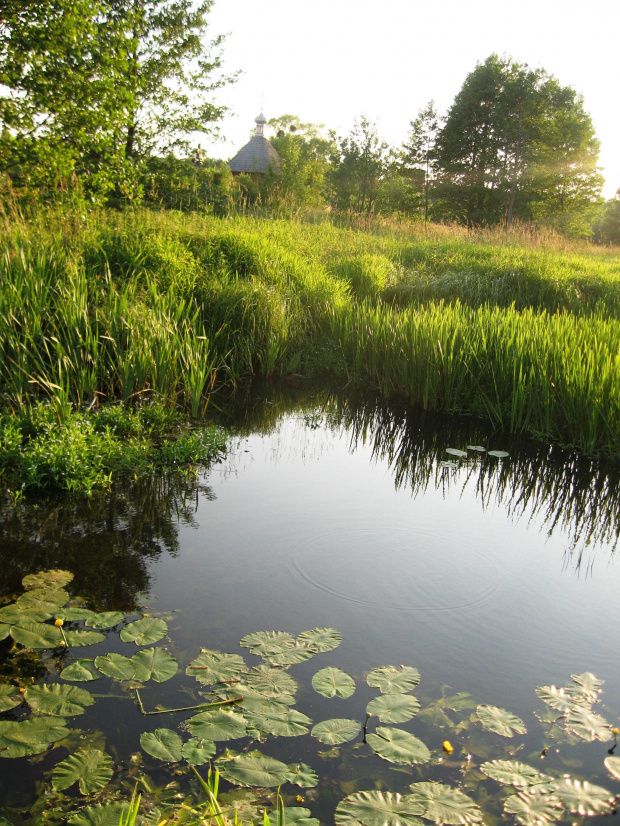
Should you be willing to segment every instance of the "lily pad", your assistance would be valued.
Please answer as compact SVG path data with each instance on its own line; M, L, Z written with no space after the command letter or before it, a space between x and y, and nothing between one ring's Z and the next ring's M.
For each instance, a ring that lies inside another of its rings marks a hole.
M168 624L162 619L150 617L145 617L141 619L130 623L121 630L120 637L123 642L134 642L137 646L150 645L162 639L168 633Z
M79 749L56 766L52 773L52 784L55 790L60 791L68 788L78 781L81 794L86 795L99 790L105 786L111 778L113 773L113 762L111 757L104 752L96 749Z
M486 448L484 446L478 445L467 445L467 449L470 450L481 453L486 452Z
M312 687L320 694L329 698L336 696L343 698L347 698L353 694L355 690L355 684L354 679L340 669L333 667L327 667L316 672L312 679Z
M397 694L385 694L375 698L369 702L367 709L367 713L378 717L381 722L386 723L397 723L406 722L416 715L420 708L420 703L418 699L412 695L396 693Z
M585 781L576 780L571 778L562 778L558 783L555 793L560 799L567 810L585 816L590 816L611 812L614 797L608 790Z
M5 684L0 684L0 712L7 711L21 704L23 698L16 686Z
M484 728L505 737L511 738L515 732L519 734L526 734L526 728L522 720L510 712L502 708L488 705L479 705L476 710L477 715Z
M141 735L140 742L142 749L154 757L165 762L179 762L182 758L182 739L177 733L169 729L162 728L152 732L146 732Z
M410 691L418 685L420 681L420 674L417 668L406 666L402 666L399 668L392 666L386 666L373 669L367 676L367 682L369 686L378 687L382 694L403 693Z
M620 780L620 757L614 756L610 756L605 759L604 764L613 777Z
M290 675L281 669L274 668L264 665L260 665L248 671L247 678L247 682L251 688L267 697L277 697L283 694L293 695L297 689L297 683Z
M87 659L81 659L72 663L63 669L60 676L64 680L77 682L98 680L101 677L96 668L93 660Z
M35 717L21 722L13 721L0 721L0 758L10 758L34 755L45 751L50 743L63 739L70 733L63 720Z
M318 776L314 770L308 765L302 762L295 764L289 764L289 774L287 778L288 781L303 788L310 788L315 787L318 783Z
M96 631L77 630L77 631L70 630L65 631L65 635L69 648L80 647L97 644L105 640L105 635Z
M70 597L67 591L63 589L51 590L38 588L26 592L16 600L15 605L26 610L31 609L45 611L57 611L69 601Z
M295 638L290 633L279 631L262 631L249 634L242 638L240 642L240 646L250 648L251 652L259 656L264 656L268 657L275 654L279 654L294 647L295 645Z
M270 665L277 666L285 668L295 664L309 660L319 652L317 647L309 644L301 645L296 642L295 646L281 653L272 655L267 658Z
M87 690L74 686L55 683L29 686L24 693L24 698L32 709L42 714L61 717L78 715L84 713L85 708L94 704L94 697Z
M98 629L108 629L116 626L125 619L125 615L122 612L116 611L110 612L94 613L91 617L86 620L85 625L91 628Z
M281 711L274 711L257 714L252 714L248 716L248 726L255 729L263 735L283 736L287 737L304 735L308 732L308 726L312 723L311 719L304 714L296 710L283 707Z
M554 685L549 686L543 686L536 688L535 693L548 705L552 708L565 714L573 709L577 703L576 697L567 694L566 689L562 687L558 688Z
M190 718L187 722L188 728L193 736L204 740L219 741L237 739L246 736L246 721L243 715L219 708L202 712Z
M378 727L375 733L369 733L366 738L367 742L376 754L389 762L410 765L429 762L431 756L428 748L421 740L408 732L397 728Z
M25 622L19 625L14 625L11 627L10 634L15 641L27 648L41 649L54 648L58 647L63 640L60 629L53 625L45 623L35 622Z
M482 814L479 808L472 799L459 790L440 783L432 782L420 782L411 784L412 795L407 796L407 801L411 798L424 806L424 817L438 824L465 824L482 821Z
M115 801L102 804L97 804L84 808L70 818L67 822L68 826L119 826L120 819L125 816L128 809L128 803Z
M10 628L11 627L8 623L4 623L0 622L0 641L4 640L5 639L9 636Z
M597 740L603 742L607 742L613 738L611 727L607 720L600 715L585 708L574 707L567 715L565 725L566 730L576 735L586 741L592 741Z
M244 786L272 787L281 785L288 779L289 769L287 765L280 761L264 755L257 751L246 754L226 755L215 761L215 765L225 779L234 784Z
M22 584L25 589L42 588L56 589L63 588L73 580L74 576L71 572L59 569L52 570L26 575L22 580Z
M197 766L208 762L216 754L216 747L215 742L193 738L183 744L181 751L183 757L190 765Z
M340 645L342 641L342 636L336 629L330 628L317 628L300 633L297 638L297 644L301 646L306 646L315 647L319 652L323 653L331 651Z
M94 612L87 609L74 607L70 607L66 608L60 608L55 613L55 619L61 619L67 622L75 622L87 620L94 615Z
M176 661L168 652L161 648L148 648L137 652L131 659L134 665L135 671L134 677L141 682L151 679L159 683L165 682L176 674L178 670L178 665Z
M491 450L487 452L487 455L492 456L498 458L504 458L509 457L509 453L505 451L501 450Z
M448 454L460 458L467 458L467 452L459 449L452 448L448 448L444 451Z
M94 661L95 667L103 674L115 680L124 681L133 680L136 668L134 661L130 658L113 652L106 655L96 657Z
M186 670L186 674L194 677L200 682L209 685L220 682L226 682L236 679L246 667L245 662L241 656L227 653L203 651L200 655L191 662Z
M576 675L571 675L571 678L589 703L596 702L601 691L604 681L597 678L590 672L586 672Z
M536 789L518 793L507 798L504 804L504 812L515 815L516 821L524 826L538 826L559 819L562 814L562 803L556 795L546 793Z
M484 774L502 784L514 786L518 788L525 788L548 781L548 777L529 765L515 760L494 760L483 763L479 768Z
M320 822L317 818L312 817L309 809L301 807L283 807L282 812L282 826L285 824L288 826L319 826ZM269 823L273 826L280 826L280 821L278 815L279 811L273 811L268 817Z
M0 623L8 625L23 625L29 623L39 623L51 618L53 614L52 610L45 611L32 608L26 608L18 606L14 603L0 608Z
M352 826L357 823L367 826L421 826L421 822L418 817L424 810L423 806L409 795L405 796L395 793L371 790L357 792L349 795L337 805L335 812L335 823L339 826Z
M312 728L311 735L323 743L334 745L347 742L357 737L361 730L361 726L359 721L351 719L336 718L326 720L319 723Z

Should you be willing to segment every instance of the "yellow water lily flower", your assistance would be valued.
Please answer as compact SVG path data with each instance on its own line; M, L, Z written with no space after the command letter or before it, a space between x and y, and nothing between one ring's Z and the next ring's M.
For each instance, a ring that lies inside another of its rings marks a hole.
M64 625L63 620L59 618L57 618L54 623L55 626L60 628L61 627Z
M448 754L452 754L454 750L452 744L447 740L442 743L444 752Z

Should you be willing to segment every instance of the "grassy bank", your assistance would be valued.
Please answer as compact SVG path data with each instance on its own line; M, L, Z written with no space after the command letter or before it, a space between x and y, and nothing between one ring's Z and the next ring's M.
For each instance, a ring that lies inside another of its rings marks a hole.
M442 226L429 229L389 225L338 227L324 220L313 223L242 218L216 219L170 213L116 214L109 211L87 215L47 214L30 219L6 218L0 234L0 381L4 410L31 417L43 398L58 412L119 399L126 407L147 397L201 416L214 389L232 387L249 376L323 375L377 385L386 396L397 395L430 409L480 413L507 430L528 432L593 453L620 456L620 252L531 235L522 227L509 236L485 231L474 235Z

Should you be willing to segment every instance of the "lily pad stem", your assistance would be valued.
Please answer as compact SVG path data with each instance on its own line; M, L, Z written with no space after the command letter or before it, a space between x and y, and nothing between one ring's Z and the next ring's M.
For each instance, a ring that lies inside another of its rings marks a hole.
M138 690L136 687L136 696L140 710L143 715L152 715L168 713L212 708L237 703L242 701L243 697L241 696L231 699L210 703L204 703L197 705L186 707L160 709L149 711L145 710Z

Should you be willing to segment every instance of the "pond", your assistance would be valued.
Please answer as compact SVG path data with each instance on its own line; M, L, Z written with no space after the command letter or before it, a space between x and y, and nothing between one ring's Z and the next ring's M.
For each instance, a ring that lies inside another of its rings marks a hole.
M354 738L340 743L310 735L235 739L217 743L217 758L229 747L239 753L251 747L288 764L303 761L319 775L315 787L281 786L287 807L299 802L324 824L333 822L335 806L345 797L365 789L410 794L409 784L432 780L460 788L481 807L485 823L515 822L515 814L501 815L505 800L524 787L501 785L479 768L493 759L520 761L557 779L566 775L602 786L613 796L620 793L620 782L604 764L615 744L611 728L620 724L620 569L616 547L620 528L619 468L526 440L508 439L475 418L433 417L366 398L344 397L332 392L266 388L238 401L219 418L232 432L228 456L204 472L168 474L90 499L42 499L5 510L0 528L1 595L19 593L24 575L53 567L69 570L75 577L68 589L95 611L120 611L133 620L144 614L165 619L169 632L160 644L179 662L179 673L162 683L144 682L140 693L145 709L185 707L208 701L196 692L209 689L184 671L204 649L241 655L251 667L263 660L238 643L251 632L335 629L343 642L289 668L298 685L295 708L317 723L334 718L359 722ZM98 742L131 777L113 789L128 792L141 772L150 778L153 794L172 779L182 793L189 787L187 764L167 764L141 750L141 734L164 727L191 736L178 726L197 712L142 716L136 702L135 685L105 677L94 683L75 683L97 694L97 702L67 725L84 733L36 757L1 761L0 813L14 823L56 821L41 802L41 792L50 796L50 772L75 744ZM405 689L420 702L420 711L403 722L376 704L366 732L398 728L420 739L430 751L429 760L397 762L381 759L381 749L362 741L368 703L391 692L368 682L369 671L387 666L418 669L420 682ZM312 676L330 666L354 678L355 690L350 696L328 698L313 688ZM523 722L503 737L483 721L485 706L505 710ZM581 815L564 800L564 809L521 812L522 822L577 821ZM82 657L137 652L118 636L122 623ZM602 689L579 694L587 672L604 681ZM8 639L0 643L5 679L12 679ZM580 721L571 728L564 713L567 696ZM39 681L45 673L34 655L28 667ZM0 714L0 720L20 720L20 708ZM342 809L337 822L356 823L356 817ZM568 686L558 699L550 686Z

